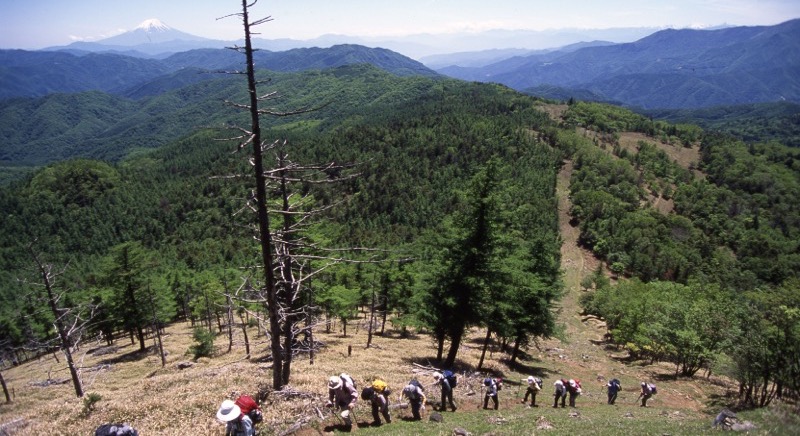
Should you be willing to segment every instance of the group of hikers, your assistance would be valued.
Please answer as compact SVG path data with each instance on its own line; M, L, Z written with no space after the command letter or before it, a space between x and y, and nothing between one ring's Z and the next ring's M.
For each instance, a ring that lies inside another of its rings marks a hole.
M382 424L382 418L387 424L392 422L389 406L389 399L392 392L385 381L375 378L369 386L364 387L359 394L356 383L350 375L343 373L328 378L328 400L325 406L335 409L334 415L340 418L346 430L352 429L355 408L359 397L370 404L373 421L371 425L378 426ZM439 411L446 411L448 407L454 412L458 408L453 399L453 392L458 383L457 375L449 370L433 372L433 386L439 386L441 395ZM428 398L425 392L425 386L414 377L402 388L400 396L408 401L413 420L421 420L421 411L425 410ZM557 379L554 384L554 408L558 407L559 401L564 408L568 398L570 407L575 407L576 399L582 392L580 381L575 379ZM499 408L499 392L503 386L502 378L485 377L480 388L483 392L483 408L488 410L490 400L495 411ZM521 403L529 403L531 407L538 407L536 400L537 396L543 389L543 380L530 375L526 380L527 388ZM618 379L612 379L607 384L608 404L614 405L622 386ZM642 381L640 397L642 407L647 407L647 401L656 391L655 385ZM253 433L232 433L248 436ZM247 420L247 415L243 413L242 418Z
M328 396L326 407L335 409L334 415L339 417L346 430L352 429L355 408L359 398L370 403L373 421L372 425L378 426L383 424L381 417L387 424L392 422L389 406L389 399L392 392L385 381L376 378L359 393L353 378L345 372L330 377L327 384ZM254 425L263 420L259 405L248 395L240 395L236 401L228 399L223 401L216 415L219 420L226 423L226 436L252 436L256 433ZM439 411L458 410L453 398L453 392L458 383L457 375L449 370L433 372L433 386L439 386L441 394ZM428 399L425 392L425 386L414 377L403 388L400 395L408 401L413 420L421 420L421 411L425 410ZM576 407L576 399L582 392L580 381L575 379L557 379L554 383L554 399L553 408L566 407L567 401L570 407ZM503 386L502 378L485 377L480 388L483 392L483 408L488 410L490 400L495 411L499 408L499 392ZM529 407L539 407L536 403L537 396L543 389L543 382L541 378L530 376L524 380L528 385L521 403L526 404L530 400ZM637 402L641 399L640 407L647 407L647 401L657 392L656 385L643 381ZM618 394L622 389L621 382L617 379L611 379L606 386L608 398L607 404L614 405Z
M391 392L386 382L380 379L374 379L369 386L363 388L359 396L355 380L346 373L329 377L327 385L328 393L327 407L336 409L346 430L352 429L354 409L359 398L370 403L373 420L372 425L382 425L381 416L386 423L392 422L389 410L389 399ZM226 424L225 436L255 436L255 425L263 421L263 414L257 402L250 395L236 395L236 400L227 399L222 402L216 414L217 419ZM440 411L458 410L453 398L453 392L459 382L456 374L449 370L433 372L433 386L439 386L441 393ZM414 377L403 387L400 396L408 400L413 420L421 420L421 411L425 411L427 400L424 385ZM575 407L576 399L582 392L580 381L575 379L557 379L554 383L554 399L553 408L566 407L567 397L570 407ZM483 392L483 408L488 409L490 400L495 410L499 409L499 392L503 386L502 378L485 377L480 388ZM525 380L527 388L521 402L525 405L530 397L530 407L538 407L536 400L537 396L543 389L543 382L541 378L529 376ZM97 429L94 436L106 436L137 435L137 431L126 424L105 424ZM640 407L647 407L647 401L658 391L654 384L643 381L640 386L640 393L637 402L641 399ZM622 389L621 382L617 379L612 379L606 384L608 398L607 404L614 405L618 394Z

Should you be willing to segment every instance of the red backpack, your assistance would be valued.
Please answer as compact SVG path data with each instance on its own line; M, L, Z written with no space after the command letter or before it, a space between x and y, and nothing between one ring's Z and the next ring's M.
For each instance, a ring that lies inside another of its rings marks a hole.
M251 420L254 425L263 421L263 416L260 407L254 399L250 395L243 394L234 402L241 409L241 413L248 416Z

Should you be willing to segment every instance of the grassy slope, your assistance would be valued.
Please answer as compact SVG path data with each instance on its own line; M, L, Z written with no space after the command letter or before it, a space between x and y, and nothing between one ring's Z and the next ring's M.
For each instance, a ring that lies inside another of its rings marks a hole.
M580 279L594 270L598 261L576 245L578 230L569 224L568 182L572 166L568 163L560 173L558 187L560 220L563 240L562 257L566 292L558 313L568 341L548 340L529 350L530 356L511 368L496 349L484 367L506 379L499 412L480 409L480 394L469 394L478 388L480 375L462 379L456 394L459 411L444 413L445 423L403 421L410 412L401 408L393 412L394 422L378 429L366 425L371 420L368 405L359 404L357 433L401 435L450 435L454 427L462 427L474 434L516 435L537 433L537 424L547 421L557 433L620 435L700 434L709 431L711 421L722 406L714 405L735 387L721 378L682 380L671 380L672 366L625 362L625 352L605 346L601 341L605 329L600 321L579 316ZM224 428L213 418L217 405L233 391L255 393L270 383L266 338L250 330L250 337L256 341L252 360L245 361L241 333L236 333L234 350L228 354L225 335L218 337L216 357L202 360L189 369L178 370L176 364L190 360L186 352L192 342L188 324L171 324L164 344L169 352L167 367L162 368L156 354L139 354L125 337L117 342L118 350L112 354L94 357L90 351L99 344L85 344L78 354L86 391L102 395L94 411L85 414L82 400L75 398L70 384L36 387L33 382L69 378L62 357L58 363L52 355L3 372L5 379L15 396L13 404L0 406L0 424L22 417L28 422L15 435L50 433L55 428L59 434L90 434L95 427L104 422L130 422L144 435L221 435ZM373 375L382 377L397 391L412 376L431 384L430 374L415 367L412 363L429 364L435 356L434 343L425 335L400 340L396 331L388 330L386 337L375 337L373 348L365 349L366 337L363 320L349 325L347 338L336 327L330 335L319 331L316 337L327 345L312 366L304 355L294 364L291 388L296 394L290 400L274 394L267 396L262 434L283 430L306 417L311 420L296 434L317 434L338 430L330 414L320 421L317 410L323 411L326 377L345 370L354 376L362 387ZM577 416L569 409L551 409L553 380L563 377L581 379L585 392L578 400ZM540 408L532 409L519 403L522 391L518 381L530 374L540 375L545 381L545 390L539 395ZM475 330L459 354L461 368L475 368L480 356L481 331ZM660 393L651 400L652 407L644 410L635 404L638 381L645 379L657 381ZM616 406L605 405L604 379L618 377L624 385ZM766 431L778 421L771 412L744 413ZM435 387L427 389L433 403L439 399ZM347 346L352 346L353 354L347 358Z

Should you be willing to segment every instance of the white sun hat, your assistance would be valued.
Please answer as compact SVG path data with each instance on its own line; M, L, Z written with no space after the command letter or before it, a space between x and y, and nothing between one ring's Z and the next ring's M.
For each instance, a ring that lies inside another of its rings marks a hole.
M241 409L231 400L224 400L221 405L216 415L216 416L220 421L227 422L232 421L238 418L241 414Z
M329 379L328 385L329 389L337 389L341 387L342 383L341 378L336 376L331 376Z

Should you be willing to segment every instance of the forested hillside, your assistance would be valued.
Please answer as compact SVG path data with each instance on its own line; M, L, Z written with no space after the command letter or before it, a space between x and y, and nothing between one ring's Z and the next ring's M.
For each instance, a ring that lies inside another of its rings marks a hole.
M800 304L797 272L800 265L800 248L798 244L800 182L792 148L774 143L748 145L723 134L701 132L697 127L656 122L624 110L596 104L576 103L566 110L564 122L596 133L588 137L565 136L574 147L575 169L570 186L573 218L580 226L580 241L602 259L620 281L613 286L600 269L582 285L596 291L583 296L585 311L605 318L612 341L625 346L635 359L673 362L676 375L692 376L702 369L724 372L738 381L740 404L762 406L797 391L800 329L795 314ZM671 148L699 147L700 160L683 167L667 156ZM620 145L620 135L627 131L646 133L648 139L639 141L634 151ZM675 209L665 214L654 207L658 201L672 201ZM701 169L703 177L696 177L694 170Z
M544 257L540 265L524 260L523 271L547 267L552 282L557 249L553 191L559 153L539 142L529 133L551 123L544 113L535 109L536 101L498 86L419 78L400 79L370 67L355 66L285 77L275 82L286 95L295 95L289 104L301 107L328 104L322 109L272 125L268 135L286 138L294 160L356 162L359 176L336 189L307 187L308 191L322 206L345 200L315 232L315 238L327 239L333 246L362 246L390 250L383 257L402 259L433 255L419 244L425 232L442 233L446 218L465 208L468 183L491 159L497 162L491 179L498 185L496 196L502 198L491 218L495 226L517 230L503 244L506 250L539 251ZM256 249L242 210L248 195L246 180L225 177L243 172L248 165L232 143L215 141L232 133L223 129L202 130L152 151L137 151L116 164L90 160L71 160L52 164L27 179L8 186L2 192L3 263L4 283L14 283L15 277L28 277L31 261L29 246L55 264L67 266L66 276L76 301L100 301L112 308L125 302L115 296L109 275L119 251L131 249L157 261L148 273L164 299L164 320L182 316L198 316L208 308L197 293L222 281L224 269L250 266ZM36 302L20 298L20 282L3 291L3 338L16 346L48 337L47 315L37 325L21 315L36 310ZM177 105L177 113L162 110L151 122L153 132L157 125L173 129L187 109ZM168 98L180 103L178 96L201 95L192 87ZM118 328L125 328L124 317L107 320ZM232 86L226 79L219 86Z
M674 123L688 123L695 124L709 131L717 131L730 134L748 143L768 142L773 140L789 147L800 148L800 105L788 102L779 102L747 105L725 106L693 110L676 110L646 111L646 115Z
M485 327L484 351L494 334L508 348L512 364L535 341L559 335L554 309L562 290L555 178L564 165L572 165L570 215L580 231L579 243L599 258L601 267L583 283L585 312L606 320L610 342L627 349L630 359L673 364L676 376L693 377L700 370L723 374L739 383L738 404L761 407L780 397L794 398L800 390L800 300L797 271L800 266L800 182L795 151L779 143L747 143L688 124L668 124L613 106L578 102L560 107L497 85L416 76L399 77L370 66L357 65L300 73L261 73L279 95L274 113L301 109L298 116L264 118L266 162L284 166L286 157L322 168L324 180L300 181L298 190L286 195L287 166L269 173L270 210L285 219L288 199L303 198L304 209L327 212L296 236L278 217L269 229L289 241L313 241L298 275L325 259L336 258L302 295L305 326L287 349L305 353L310 329L355 317L358 305L380 309L404 335L411 331L430 333L438 344L441 359L445 340L454 345L445 361L453 366L464 327ZM218 141L246 133L247 117L224 102L246 100L245 86L233 76L184 86L135 102L97 92L57 95L37 100L8 100L3 106L3 135L19 145L4 154L46 166L0 189L0 302L0 342L7 360L21 361L59 348L54 313L87 320L82 337L114 341L127 334L146 351L146 332L177 319L197 324L195 358L205 356L203 333L212 337L226 326L267 328L265 321L246 321L243 314L262 314L267 302L257 299L259 254L249 202L255 190L246 148L236 141ZM58 271L59 308L49 310L41 286L48 276L42 262ZM672 157L692 149L700 159L687 165ZM20 128L33 118L46 129ZM634 132L639 140L632 147L625 140ZM352 174L336 166L353 163ZM236 287L247 296L231 299Z
M207 80L172 89L182 76L170 76L175 82L160 87L152 82L138 91L151 96L138 101L94 91L71 94L55 94L35 99L9 99L0 103L0 137L6 138L0 147L0 160L7 164L35 166L71 158L89 158L115 162L134 150L157 148L204 127L215 127L247 120L224 101L243 100L246 93L241 76L200 74L196 69L182 74L202 77ZM384 105L390 102L399 103L415 96L418 87L430 87L432 82L424 81L418 76L397 82L390 73L371 66L353 65L321 71L311 71L299 74L277 73L264 74L283 95L291 96L291 104L320 108L312 113L287 119L266 120L268 124L308 122L336 123L367 106ZM286 106L289 101L278 102L278 107Z

